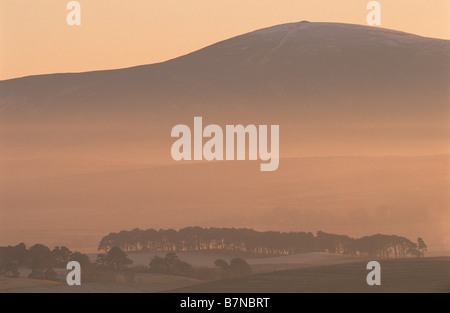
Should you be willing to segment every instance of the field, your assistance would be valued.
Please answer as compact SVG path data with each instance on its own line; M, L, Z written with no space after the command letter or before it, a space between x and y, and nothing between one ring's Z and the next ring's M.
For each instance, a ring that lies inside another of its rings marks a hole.
M318 266L293 270L275 272L264 274L259 274L238 280L218 281L174 290L174 292L201 293L228 293L239 292L274 293L341 292L362 292L366 293L375 292L450 292L450 257L440 258L406 259L380 261L381 267L381 286L367 286L366 277L369 272L366 268L366 263L361 262Z
M209 252L204 251L184 252L176 252L180 259L189 263L194 266L199 267L205 266L208 267L214 267L214 261L221 258L229 262L232 259L236 257L244 258L248 264L252 267L254 273L264 273L283 270L301 268L313 265L324 265L354 261L354 258L346 257L337 254L316 252L310 253L295 254L286 256L272 256L266 257L247 255L240 253L236 253L215 251ZM164 257L167 252L129 252L128 257L133 261L133 265L141 265L148 266L151 259L155 256ZM92 261L95 261L95 255L90 255Z
M366 283L366 277L369 272L366 268L367 260L345 258L337 255L324 253L308 253L302 254L278 257L259 258L255 257L246 259L253 269L254 275L236 280L227 280L208 282L186 277L162 274L142 273L136 273L134 281L130 282L119 275L116 283L84 283L80 286L70 287L63 282L59 283L22 278L13 279L5 278L0 279L0 293L9 292L55 293L75 292L92 293L165 292L205 293L296 293L319 292L450 292L450 257L431 257L427 258L388 260L380 261L381 267L381 286L369 287ZM195 266L209 266L219 254L180 253L180 258L189 261ZM148 264L148 260L156 253L132 253L128 255L138 264ZM221 256L228 260L232 256Z
M4 278L0 278L0 293L148 293L161 292L194 284L200 284L202 281L185 277L178 276L143 273L136 275L134 282L122 283L84 283L80 286L69 286L64 283L59 283L42 280L19 278L14 279Z

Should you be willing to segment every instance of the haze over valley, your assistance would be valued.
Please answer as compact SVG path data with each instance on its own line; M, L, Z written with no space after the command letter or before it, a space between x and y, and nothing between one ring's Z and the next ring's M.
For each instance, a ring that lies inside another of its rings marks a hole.
M255 229L284 231L299 230L315 232L319 230L356 236L378 233L396 234L408 237L423 236L431 250L450 250L449 111L450 89L450 41L432 39L386 29L338 23L311 23L303 21L266 28L226 40L187 55L166 62L117 70L32 76L0 82L0 245L41 242L50 245L65 245L88 252L95 251L100 238L109 232L137 228L178 228L195 225L207 227L250 227ZM280 125L280 168L273 173L259 172L259 161L190 162L178 163L171 159L170 149L174 139L170 137L171 128L178 124L192 125L194 116L202 116L205 124Z

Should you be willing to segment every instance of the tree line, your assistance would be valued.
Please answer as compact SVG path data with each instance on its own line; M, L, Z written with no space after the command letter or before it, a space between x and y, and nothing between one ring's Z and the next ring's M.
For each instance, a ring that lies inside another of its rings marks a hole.
M179 230L169 229L156 230L152 229L144 230L136 229L129 231L122 231L118 233L111 233L102 238L97 250L106 252L114 247L119 247L125 252L140 251L163 251L167 252L190 251L223 250L233 252L247 253L257 255L285 255L312 252L325 252L364 257L375 257L384 259L391 258L416 257L423 256L427 248L422 238L418 238L416 243L404 237L393 235L384 235L380 234L358 238L353 238L346 235L339 235L327 233L320 231L315 235L310 232L284 232L270 231L260 232L252 229L187 227Z
M234 278L238 279L252 274L252 268L243 258L233 258L229 263L223 259L217 259L214 263L214 268L202 266L203 267L195 267L179 258L175 252L168 252L165 257L155 256L150 260L148 272L185 276L203 280L228 279ZM144 272L146 272L147 268L144 268ZM111 249L117 249L116 247Z
M33 279L39 279L57 281L64 281L65 276L57 273L55 270L61 270L64 275L68 261L78 261L83 271L82 277L84 282L115 282L117 273L123 273L127 279L133 275L128 266L133 262L127 258L126 254L116 247L112 249L107 253L103 253L99 254L94 262L91 261L88 255L78 252L72 252L69 248L62 246L58 246L52 249L42 244L36 244L28 248L23 242L15 246L0 247L0 276L15 278L22 276L20 272L21 269L31 269L31 273L27 277Z
M51 249L41 244L36 244L28 248L23 242L15 246L0 247L0 276L15 278L22 276L20 271L26 269L32 269L27 278L60 281L65 281L67 262L72 261L78 261L82 269L82 281L87 282L116 282L119 274L122 281L133 282L136 273L154 273L184 276L204 280L239 278L252 274L252 269L244 259L234 258L229 263L222 259L215 260L214 267L201 266L201 267L194 266L182 260L173 252L167 253L165 257L155 256L150 260L148 266L142 265L132 266L133 262L121 248L115 246L104 253L98 254L94 262L87 255L79 252L73 252L67 247L57 247ZM55 271L61 271L59 275Z
M79 252L73 252L66 247L60 247L58 246L53 249L41 244L35 244L28 249L24 243L21 243L15 246L0 247L0 275L8 277L20 277L19 268L21 267L30 268L31 272L28 278L51 280L59 280L54 268L65 268L69 261L78 261L82 266L86 266L91 263L88 256Z

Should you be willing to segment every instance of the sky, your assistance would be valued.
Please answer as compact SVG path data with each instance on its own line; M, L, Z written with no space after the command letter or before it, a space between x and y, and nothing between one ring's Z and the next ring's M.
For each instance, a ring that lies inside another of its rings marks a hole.
M0 80L32 75L62 72L79 72L127 67L164 61L196 50L219 41L254 30L279 24L304 20L315 22L336 22L366 24L368 0L233 0L212 1L198 0L98 0L94 1L80 0L81 10L81 26L68 26L65 17L70 12L66 8L68 1L40 0L0 0ZM450 39L450 0L380 0L381 10L381 27L403 31L423 36L445 39Z

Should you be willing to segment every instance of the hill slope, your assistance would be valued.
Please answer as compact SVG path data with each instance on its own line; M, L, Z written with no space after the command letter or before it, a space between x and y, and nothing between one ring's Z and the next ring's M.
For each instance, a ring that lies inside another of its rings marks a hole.
M225 112L235 105L244 109L260 109L262 104L277 106L287 103L308 112L309 100L313 100L317 104L313 112L339 107L336 111L369 110L394 113L386 100L396 100L399 95L407 96L411 100L419 100L413 96L422 95L420 99L427 102L397 103L396 110L430 112L430 101L424 94L432 92L437 102L432 104L432 108L443 109L444 95L448 97L450 41L431 39L389 30L348 24L300 22L276 26L256 31L223 41L187 55L162 63L117 70L103 71L75 74L58 74L27 77L0 82L1 106L3 113L14 113L33 108L33 113L64 115L70 112L86 116L97 112L103 116L113 112L118 114L142 111L156 113L161 109L169 111L200 109L196 105ZM364 105L359 100L365 103L374 95L378 96L376 108ZM229 105L223 109L217 102ZM332 100L328 104L317 100Z
M191 123L194 115L204 116L205 123L228 123L281 124L285 156L353 154L363 149L371 153L381 150L398 153L426 150L435 153L447 153L449 103L450 87L450 41L432 39L384 29L349 24L300 22L269 27L223 41L187 55L162 63L124 69L73 74L58 74L27 77L0 82L0 120L10 133L0 138L9 149L21 154L54 155L68 153L93 157L115 154L122 155L124 148L156 161L163 150L167 161L170 142L169 137L171 127L180 123ZM21 145L23 141L33 142L44 150ZM343 147L333 147L329 142L342 141ZM46 151L51 143L52 153ZM15 156L14 152L8 152L7 156ZM320 146L311 141L321 141Z
M366 293L377 292L411 292L415 293L422 292L450 292L450 283L448 279L450 272L450 258L427 258L423 259L405 259L380 261L382 271L381 278L381 286L367 286L366 277L369 272L366 268L366 263L352 263L315 267L256 275L238 280L220 281L191 286L175 290L174 292L197 293L234 293L238 292L249 293L275 293L282 292L286 293L335 292L362 292Z

